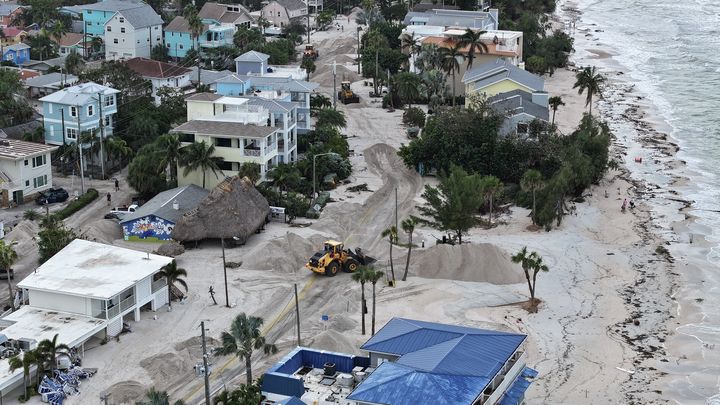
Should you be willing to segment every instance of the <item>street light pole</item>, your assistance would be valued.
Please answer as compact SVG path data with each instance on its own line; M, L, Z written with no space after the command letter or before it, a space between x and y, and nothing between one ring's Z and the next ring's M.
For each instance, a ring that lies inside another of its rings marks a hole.
M336 109L337 96L338 96L336 88L336 61L333 61L332 69L333 77L333 109Z
M206 342L205 333L204 321L201 321L201 332L203 355L204 378L205 388L205 393L206 405L211 405L210 398L209 373L208 367L207 356Z
M362 26L358 26L357 29L357 37L358 43L357 50L358 70L358 74L361 74L361 62L360 49L361 45L360 38L361 40L360 34L362 31Z
M337 155L337 153L333 152L326 152L328 153L323 153L314 155L313 158L313 199L317 198L316 197L316 158L320 156L329 155Z

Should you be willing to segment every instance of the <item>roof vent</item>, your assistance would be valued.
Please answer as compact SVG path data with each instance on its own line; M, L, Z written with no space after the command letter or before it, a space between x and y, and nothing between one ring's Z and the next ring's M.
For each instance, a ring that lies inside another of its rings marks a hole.
M172 206L174 210L179 210L180 206L179 202L176 200L174 200Z

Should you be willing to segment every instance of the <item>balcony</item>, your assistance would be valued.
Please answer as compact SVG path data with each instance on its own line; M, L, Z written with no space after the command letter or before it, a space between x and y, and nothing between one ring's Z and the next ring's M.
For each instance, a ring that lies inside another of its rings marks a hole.
M166 280L163 278L160 279L153 282L152 283L151 289L152 293L154 293L158 291L167 286Z
M111 319L117 316L121 313L134 306L135 304L135 296L134 294L124 299L117 305L113 305L108 307L106 311L101 311L98 317L102 319Z
M288 141L287 145L287 149L285 149L286 145L284 141L285 140L279 140L278 143L278 151L282 153L283 153L290 150L295 146L295 142L293 141Z
M244 157L245 156L254 157L260 157L261 155L261 151L258 147L258 149L250 149L246 147L243 152Z

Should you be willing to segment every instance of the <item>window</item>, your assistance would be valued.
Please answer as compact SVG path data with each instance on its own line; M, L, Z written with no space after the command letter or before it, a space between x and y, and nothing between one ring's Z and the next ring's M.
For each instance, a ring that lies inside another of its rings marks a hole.
M183 44L179 44L179 49L184 49L184 48Z
M222 171L226 171L224 170L231 171L233 170L233 162L225 161L223 161L218 163L218 168Z
M111 127L112 123L111 118L111 116L105 116L104 119L104 126L107 127Z
M126 31L125 32L125 27L121 27L120 30L121 33L125 33Z
M92 105L88 105L87 108L87 116L89 117L94 116L94 106Z
M231 147L231 139L229 138L215 138L215 146L222 147Z
M29 160L25 159L27 160L24 160L24 166L28 166L29 164Z
M53 112L53 105L52 103L48 103L48 110L49 114L52 114Z
M39 156L32 158L33 166L34 167L38 167L42 166L46 164L46 155L42 155L40 156Z
M166 47L169 48L170 48L170 44L168 43L166 43Z
M159 26L155 26L154 29L155 30L157 31L159 28Z
M119 19L120 23L124 23L124 21L125 21L123 17L119 17Z
M159 35L157 38L156 36L156 41L160 42L161 41L161 37Z
M180 134L179 137L179 141L183 143L194 143L195 139L195 138L194 134Z
M28 181L27 179L25 182L25 187L29 187L30 183L29 179Z
M114 96L110 95L111 96L105 96L104 103L105 106L113 106L115 103Z
M517 133L520 134L527 134L529 129L529 125L526 123L518 123L517 126Z
M114 38L113 41L114 44L118 44L119 42L117 38Z
M107 33L108 32L111 32L112 31L112 27L108 25L106 28Z
M40 176L33 179L33 187L36 188L44 186L47 184L47 175L42 175L44 176Z
M73 117L77 117L78 115L77 111L77 107L73 106L71 106L70 109L70 116Z
M77 139L77 129L73 128L66 128L66 135L67 139Z

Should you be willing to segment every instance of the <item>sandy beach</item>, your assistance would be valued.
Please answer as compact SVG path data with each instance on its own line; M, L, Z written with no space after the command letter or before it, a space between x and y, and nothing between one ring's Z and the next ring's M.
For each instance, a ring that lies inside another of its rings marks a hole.
M464 246L434 245L440 233L427 227L415 228L414 241L425 245L413 250L408 280L393 287L378 283L376 323L381 326L395 316L528 333L528 364L540 373L525 397L528 404L625 403L663 403L666 399L668 364L681 364L674 354L693 344L688 337L672 337L673 348L666 345L675 326L692 321L692 300L675 301L671 298L681 290L675 268L680 262L690 270L697 256L681 256L676 245L667 245L686 234L683 223L676 223L674 232L663 223L674 222L683 203L675 201L658 212L654 206L659 190L633 176L633 157L642 155L647 163L663 159L672 162L673 145L648 123L643 103L627 83L611 80L603 100L596 105L603 118L646 128L644 149L634 145L618 123L612 153L622 168L610 171L600 183L585 192L583 203L572 203L572 212L553 231L531 230L528 210L513 206L499 218L496 228L471 230ZM225 307L220 244L210 241L177 257L178 265L188 270L189 293L185 301L174 304L172 311L143 312L141 322L129 322L133 331L118 339L87 346L83 366L99 368L99 372L68 404L96 403L101 394L110 393L112 404L133 403L150 387L168 391L172 398L196 405L202 398L202 381L192 368L201 361L199 323L205 321L211 346L217 345L221 333L239 311L265 318L263 333L281 352L269 357L257 355L252 365L256 376L296 345L293 284L299 289L302 345L354 354L369 336L360 334L360 286L343 273L333 278L318 277L301 266L326 238L343 239L349 247L359 246L379 258L383 271L390 271L389 245L379 234L395 221L395 192L400 220L417 211L424 185L437 183L435 178L423 178L406 168L394 152L408 140L401 122L402 111L387 113L361 91L362 103L337 107L345 112L353 169L350 184L331 191L333 201L317 220L298 219L295 225L272 223L243 246L227 250L230 308ZM356 25L350 21L342 32L322 32L313 35L321 54L313 80L321 83L321 91L332 97L331 61L342 64L343 78L354 81L353 88L364 89L351 62L356 48ZM557 111L556 122L562 133L571 133L586 110L585 97L573 89L574 71L561 68L545 80L549 95L560 95L566 104ZM524 246L539 253L551 269L538 277L538 296L542 301L538 313L530 314L521 306L529 298L522 270L508 258ZM98 201L81 217L70 217L70 226L91 230L96 239L149 252L157 248L155 244L123 242L117 234L119 228L105 223L92 225L106 208ZM244 368L232 357L213 357L212 393L244 382ZM403 270L407 251L397 246L392 258L397 279ZM611 59L613 54L596 43L589 52L597 58ZM636 200L637 208L621 213L622 200ZM347 187L366 182L369 192L349 192ZM207 290L214 287L219 305L213 305ZM692 351L683 362L702 361ZM609 105L622 106L620 114L609 110ZM29 236L37 228L23 223Z

